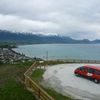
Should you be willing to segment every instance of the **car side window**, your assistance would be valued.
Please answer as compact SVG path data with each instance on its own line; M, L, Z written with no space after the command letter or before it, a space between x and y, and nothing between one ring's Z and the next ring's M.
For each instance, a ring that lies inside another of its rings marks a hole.
M83 67L78 68L82 71L84 71L86 69Z
M88 68L88 72L90 73L94 73L94 69L90 68Z
M95 74L100 75L100 71L95 70Z

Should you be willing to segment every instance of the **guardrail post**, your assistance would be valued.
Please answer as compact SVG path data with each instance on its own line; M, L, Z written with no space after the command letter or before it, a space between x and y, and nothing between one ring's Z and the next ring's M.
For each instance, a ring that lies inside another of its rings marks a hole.
M31 88L31 82L27 77L26 82L26 86L27 88Z
M28 87L31 88L31 82L32 81L28 80Z
M41 95L40 97L41 93L40 95L40 88L38 91L38 96L39 100L41 99Z
M25 75L25 86L27 83L27 79Z

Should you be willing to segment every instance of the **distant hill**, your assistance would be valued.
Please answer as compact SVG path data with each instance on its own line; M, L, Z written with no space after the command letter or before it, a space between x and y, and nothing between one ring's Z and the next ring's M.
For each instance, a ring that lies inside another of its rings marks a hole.
M95 43L100 43L100 40L96 39L96 40L90 42Z
M100 40L89 41L88 39L78 40L73 39L69 37L59 36L55 36L51 35L47 36L43 35L36 35L29 33L24 33L12 32L8 31L0 30L0 42L16 43L19 44L17 43L22 44L24 43L25 45L26 43L29 44L34 44L38 43L36 44L51 43L59 43L74 44L78 43L83 44L96 43L100 43Z

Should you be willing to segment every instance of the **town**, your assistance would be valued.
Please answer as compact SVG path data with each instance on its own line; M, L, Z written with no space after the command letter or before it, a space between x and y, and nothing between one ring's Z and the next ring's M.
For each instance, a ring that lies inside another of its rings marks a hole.
M32 58L28 57L23 54L18 53L9 48L0 48L0 63L12 63L10 64L16 63L20 61L21 62L29 61L34 60Z

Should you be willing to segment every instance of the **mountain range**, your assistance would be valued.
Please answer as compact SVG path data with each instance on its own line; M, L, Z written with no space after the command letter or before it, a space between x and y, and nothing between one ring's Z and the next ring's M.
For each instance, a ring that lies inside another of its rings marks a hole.
M48 36L39 34L38 35L29 33L25 33L13 32L4 30L0 30L0 42L6 42L15 43L19 44L17 43L22 44L41 44L45 43L43 44L48 43L59 43L74 44L87 44L96 43L100 43L100 40L95 40L91 41L87 39L80 40L76 40L69 37L63 36L49 35Z

